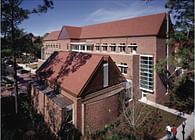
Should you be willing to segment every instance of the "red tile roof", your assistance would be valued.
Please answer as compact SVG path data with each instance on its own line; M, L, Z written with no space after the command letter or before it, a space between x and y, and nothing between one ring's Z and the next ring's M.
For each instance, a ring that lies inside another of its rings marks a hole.
M162 36L166 35L161 30L162 25L164 22L166 18L166 14L165 13L161 13L159 14L151 15L121 20L104 23L91 25L79 27L67 26L63 26L62 28L58 39L68 39L66 38L73 39L77 39L96 38L113 37L117 37L136 36L157 35L161 34ZM51 41L52 37L53 36L55 41L57 36L53 35L48 35L48 37Z
M61 31L54 31L50 33L42 40L47 41L54 40L58 40L58 39L60 32Z
M159 32L162 24L165 18L166 18L165 13L161 13L161 14L152 15L127 19L116 21L92 25L82 27L80 38L93 38L110 37L114 37L133 36L137 36L154 35L158 35Z
M58 39L61 39L59 40L64 39L71 38L72 39L76 39L80 37L81 32L81 28L79 27L67 26L63 26L61 30L60 35Z
M42 76L52 83L53 81L53 83L57 81L61 87L72 94L77 97L79 96L82 89L90 78L92 74L96 69L100 63L102 60L103 62L103 56L101 55L90 54L86 53L72 52L66 52L61 51L57 52L54 52L47 60L37 71L36 73L41 76Z

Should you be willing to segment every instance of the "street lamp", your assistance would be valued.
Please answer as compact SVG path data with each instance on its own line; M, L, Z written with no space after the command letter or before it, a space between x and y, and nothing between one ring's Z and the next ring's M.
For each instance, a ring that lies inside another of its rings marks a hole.
M182 132L183 136L183 140L184 140L185 133L185 129L186 123L185 120L182 124L182 128L183 128Z

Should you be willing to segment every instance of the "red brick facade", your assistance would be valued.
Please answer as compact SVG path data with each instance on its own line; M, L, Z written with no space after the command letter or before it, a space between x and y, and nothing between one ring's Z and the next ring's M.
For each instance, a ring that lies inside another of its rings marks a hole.
M45 120L52 131L57 134L63 121L64 113L68 105L72 107L72 122L79 131L84 135L87 130L88 126L94 126L90 128L93 132L104 127L104 125L109 123L115 119L119 113L119 107L120 103L118 95L124 90L124 86L125 78L120 72L115 64L112 59L108 56L93 54L88 60L75 71L71 74L65 75L64 80L68 77L70 81L76 81L75 76L77 73L81 74L80 71L86 69L93 69L91 76L85 75L89 78L84 82L80 91L74 90L79 92L77 94L73 93L68 89L65 88L68 86L60 85L59 93L61 94L56 95L53 84L54 83L52 80L48 80L47 85L49 86L45 87L42 85L36 85L36 81L32 88L31 94L33 101L34 106L38 112L44 116ZM42 80L47 80L43 78L44 73L42 72L48 73L47 69L52 72L50 77L56 76L57 67L61 64L57 63L58 59L64 62L64 60L60 56L70 56L66 54L69 52L60 52L56 54L52 54L52 58L55 56L55 59L49 59L37 70L37 74L39 78L42 78ZM108 84L106 87L103 83L104 79L104 64L108 64ZM96 64L95 62L95 67L92 67L90 62L96 61L100 61ZM80 53L78 54L81 55L86 56L86 54ZM84 78L85 76L83 75L77 78ZM56 67L52 67L52 63L54 63ZM77 85L77 88L82 85ZM47 79L48 77L50 76L46 75Z

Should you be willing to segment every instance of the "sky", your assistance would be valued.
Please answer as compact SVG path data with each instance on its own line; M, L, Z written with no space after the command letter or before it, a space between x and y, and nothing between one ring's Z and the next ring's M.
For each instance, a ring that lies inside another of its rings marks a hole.
M41 36L52 31L59 30L61 29L63 25L77 26L81 26L99 23L135 17L159 13L166 12L166 9L164 8L165 0L53 0L54 5L54 9L49 9L46 13L38 14L34 14L30 15L28 19L22 22L22 23L19 27L25 29L23 30L29 33L32 33L37 36ZM42 3L42 0L24 0L21 7L31 9Z

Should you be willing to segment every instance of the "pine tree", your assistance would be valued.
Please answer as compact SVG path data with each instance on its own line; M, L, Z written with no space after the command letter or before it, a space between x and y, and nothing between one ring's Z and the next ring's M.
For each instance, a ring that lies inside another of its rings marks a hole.
M5 45L12 50L12 54L14 59L14 71L15 89L15 107L16 115L18 112L18 102L17 98L18 94L17 73L17 68L16 59L17 51L21 49L16 47L16 42L17 44L19 40L24 39L18 34L22 32L21 31L18 26L19 25L26 19L28 19L30 14L37 13L43 13L47 12L48 9L53 8L53 2L50 0L43 0L43 4L42 5L38 5L38 7L31 10L21 7L23 0L2 0L1 3L1 8L2 6L1 12L2 16L1 17L1 24L2 28L1 29L1 35L4 40L6 43Z

